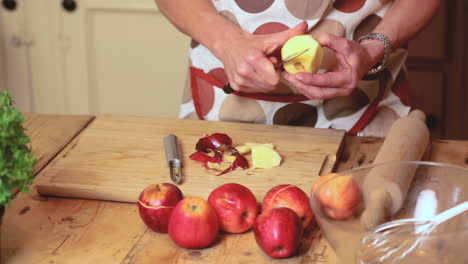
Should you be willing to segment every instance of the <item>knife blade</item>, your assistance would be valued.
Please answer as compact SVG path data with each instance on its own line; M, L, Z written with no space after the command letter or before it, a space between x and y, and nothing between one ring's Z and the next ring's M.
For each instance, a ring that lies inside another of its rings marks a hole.
M164 143L167 163L169 168L170 173L170 177L173 182L178 185L182 183L182 161L180 157L180 150L177 138L178 137L172 134L169 134L164 137Z
M285 63L286 63L304 54L309 51L309 48L306 49L295 53L294 53L285 58L282 62L279 63L275 65L274 64L274 68L277 68Z
M290 55L283 60L279 63L273 66L276 69L286 63L304 54L309 51L309 48L306 49L295 53L294 53ZM223 87L223 91L227 94L229 94L235 91L230 85L230 83L228 83Z

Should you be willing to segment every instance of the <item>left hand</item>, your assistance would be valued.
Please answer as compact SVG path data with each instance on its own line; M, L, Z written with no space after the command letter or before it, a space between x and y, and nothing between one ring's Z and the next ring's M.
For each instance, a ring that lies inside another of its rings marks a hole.
M301 92L307 97L311 99L326 99L338 96L347 96L357 87L358 83L365 74L376 64L382 59L384 52L384 48L381 42L377 40L366 40L361 43L332 35L325 32L316 38L320 45L332 49L335 53L337 59L337 63L333 70L320 74L298 73L294 75L286 73L285 78Z

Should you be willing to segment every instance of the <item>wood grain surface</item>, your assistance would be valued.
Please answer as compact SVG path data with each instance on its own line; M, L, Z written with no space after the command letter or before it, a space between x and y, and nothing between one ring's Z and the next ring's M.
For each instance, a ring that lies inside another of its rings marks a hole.
M203 250L186 250L176 247L166 235L152 232L146 228L140 219L135 204L90 200L54 198L39 196L34 191L29 194L20 194L6 210L1 232L2 248L2 263L42 263L47 264L56 263L118 263L122 264L141 263L292 263L339 264L338 260L317 228L308 230L300 256L285 260L274 260L265 256L252 239L252 232L240 235L220 235L220 241L214 247ZM355 137L346 136L344 149L336 171L341 171L372 163L383 141L382 139ZM468 141L447 141L435 140L429 160L450 163L468 167Z
M344 131L299 127L277 126L235 123L120 116L98 116L90 126L65 149L59 155L47 168L38 175L36 184L39 194L129 202L136 202L141 191L150 184L162 182L170 182L163 141L164 135L173 134L178 136L183 164L183 183L179 186L185 196L199 196L206 199L213 189L225 183L236 182L250 188L260 202L268 190L279 184L293 183L308 193L311 185L320 172L330 172L331 167L323 171L323 165L326 159L330 164L334 164L344 136ZM195 151L195 145L199 138L215 132L226 133L233 139L234 145L240 145L247 142L272 143L283 158L281 166L266 170L252 169L230 172L219 177L188 157Z
M26 133L31 139L30 146L35 155L37 162L35 166L35 174L42 170L58 152L62 150L76 135L80 133L93 118L92 116L86 115L78 116L46 115L23 113L25 119L22 125L26 128Z

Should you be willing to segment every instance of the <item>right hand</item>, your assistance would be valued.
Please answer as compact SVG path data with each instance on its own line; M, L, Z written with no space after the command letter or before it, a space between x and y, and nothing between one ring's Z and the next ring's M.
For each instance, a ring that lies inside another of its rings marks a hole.
M274 57L266 58L271 54L280 48L290 38L295 35L304 34L307 30L307 22L302 22L293 28L277 33L266 35L255 35L244 32L235 35L231 35L229 38L222 41L216 56L223 62L225 71L231 86L236 91L240 91L250 93L263 93L272 91L280 80L280 72L275 69L273 63L277 63Z

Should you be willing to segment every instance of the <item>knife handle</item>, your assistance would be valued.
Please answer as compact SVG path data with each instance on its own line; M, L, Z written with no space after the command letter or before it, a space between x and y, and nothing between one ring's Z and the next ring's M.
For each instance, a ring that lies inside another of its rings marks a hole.
M178 160L180 161L179 145L178 144L177 138L175 135L171 134L164 136L164 143L165 147L166 157L168 164L168 165L172 162L170 161Z

